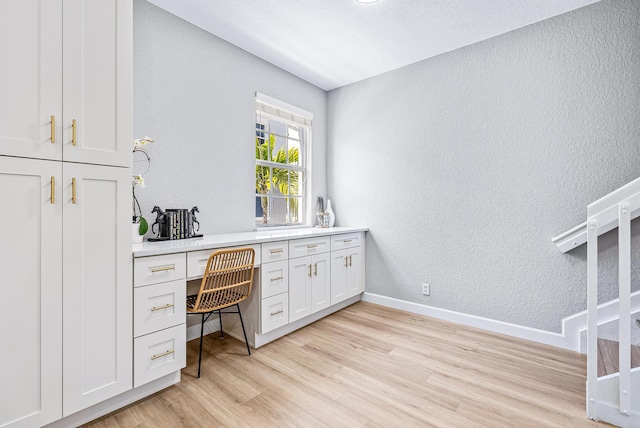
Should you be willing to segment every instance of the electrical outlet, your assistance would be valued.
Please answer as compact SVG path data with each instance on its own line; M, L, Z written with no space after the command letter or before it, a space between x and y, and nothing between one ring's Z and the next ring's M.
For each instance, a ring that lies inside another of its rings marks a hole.
M422 294L428 296L430 295L430 285L425 283L423 283L422 286Z

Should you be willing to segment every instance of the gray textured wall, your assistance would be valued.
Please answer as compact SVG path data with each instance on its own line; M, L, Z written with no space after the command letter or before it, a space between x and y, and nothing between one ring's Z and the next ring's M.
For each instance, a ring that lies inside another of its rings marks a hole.
M379 294L535 328L560 331L561 319L586 308L586 268L584 247L562 255L550 239L585 220L586 205L640 175L640 2L633 0L605 1L328 93L327 169L328 190L339 225L363 224L371 227L367 239L367 291ZM602 301L616 297L613 290L616 235L611 233L601 238L603 250ZM431 297L421 296L420 283L431 283ZM633 275L634 289L638 289L638 274Z
M188 208L197 204L200 209L199 219L204 233L220 233L255 230L254 170L255 166L255 91L260 92L314 113L313 136L312 195L325 194L326 187L326 92L142 0L134 0L134 135L139 138L149 134L157 143L148 149L153 163L145 177L147 187L136 191L146 218L155 217L149 213L153 205L169 208Z

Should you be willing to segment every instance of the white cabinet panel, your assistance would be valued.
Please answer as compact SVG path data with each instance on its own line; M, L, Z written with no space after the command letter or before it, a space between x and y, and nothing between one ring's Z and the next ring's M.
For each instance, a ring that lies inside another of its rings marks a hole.
M261 333L263 334L288 324L289 320L289 308L288 293L284 293L266 298L261 301Z
M146 335L135 339L134 352L134 387L137 387L163 376L179 370L186 366L186 326L183 324L177 326Z
M331 301L330 284L330 259L329 254L320 254L312 257L313 271L311 284L312 308L312 313L314 313L330 306Z
M363 283L362 278L362 272L363 268L361 258L361 247L355 247L331 252L331 304L335 304L354 296L364 291L362 287Z
M289 241L289 257L292 258L299 257L328 252L330 249L330 237L326 236L321 237L300 239L298 239Z
M185 303L186 301L186 282L184 279L170 282L134 288L134 337L141 336L159 330L185 323L186 319Z
M219 249L211 249L207 250L193 251L187 253L187 278L201 278L203 275L210 255ZM233 247L226 247L223 249L238 248L253 248L255 253L254 262L254 267L259 267L261 263L261 248L260 244L255 244L251 245L245 245Z
M362 278L362 261L360 248L355 248L347 250L349 266L346 270L346 297L348 298L356 295L364 291L362 287L363 283Z
M61 140L62 108L62 0L20 0L20 1L0 1L0 155L5 155L58 160L62 158ZM54 144L51 139L51 116L55 117Z
M287 260L289 256L288 251L288 241L280 241L276 242L273 242L262 244L263 262L266 263L284 260Z
M41 426L60 418L62 414L62 403L60 399L62 388L62 242L61 164L57 162L0 156L0 200L4 206L0 211L0 224L5 225L0 242L0 267L3 296L0 300L0 341L2 349L0 353L0 427L15 422L17 426ZM51 204L51 177L55 177L55 199ZM0 8L6 7L4 2Z
M131 388L132 380L132 302L131 281L132 277L130 215L131 198L130 194L131 174L129 169L122 168L65 163L63 167L63 193L61 197L64 212L63 267L64 276L63 297L64 312L63 323L64 336L63 341L64 352L63 363L63 412L65 416L114 396ZM72 184L75 178L75 192Z
M288 291L289 283L289 279L288 260L282 260L277 262L267 263L262 264L261 269L261 296L263 299L269 297Z
M330 281L329 254L325 254L316 255L292 259L289 260L289 321L292 322L305 317L330 305Z
M63 60L63 106L62 141L64 152L64 160L77 162L130 167L131 161L132 137L133 133L132 116L132 0L91 1L87 0L64 0ZM75 146L73 123L75 119Z
M289 259L289 322L295 321L311 314L311 307L312 303L311 296L311 281L312 275L311 256Z
M186 278L186 258L184 253L178 253L165 255L135 258L134 281L134 287L144 286L157 283L173 281Z
M333 235L331 241L331 251L335 251L347 248L357 247L360 246L361 242L364 237L362 232L357 232L355 233L343 234L337 235Z

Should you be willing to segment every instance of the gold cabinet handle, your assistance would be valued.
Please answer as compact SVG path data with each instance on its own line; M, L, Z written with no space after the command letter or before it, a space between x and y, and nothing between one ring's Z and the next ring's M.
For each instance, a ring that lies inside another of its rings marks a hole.
M52 144L56 143L55 142L55 116L53 115L51 115L51 122L50 120L51 126L51 134L50 139Z
M342 241L345 243L349 243L353 241L350 239L346 239Z
M345 268L349 267L348 266L348 264L349 260L347 256L343 257L345 258Z
M350 255L349 258L349 265L351 268L352 264L352 255Z
M72 178L72 203L75 204L77 203L77 192L76 177Z
M310 249L317 248L317 245L315 244L310 244L312 245L307 245L307 248Z
M174 350L168 350L163 353L151 356L151 360L155 360L163 357L174 353Z
M317 263L315 263L314 266L314 276L317 276L317 271L318 273L317 267Z
M149 310L153 312L163 310L169 308L174 307L174 304L168 304L161 306L157 307L153 307Z
M175 270L175 264L173 264L171 265L153 268L151 270L152 273L163 272L168 271Z
M275 312L271 312L271 316L273 316L283 313L283 310L281 309Z
M283 249L281 248L277 249L272 249L270 250L270 254L275 254L284 252L283 251Z
M75 146L77 145L77 123L76 119L73 119L72 122L72 145Z
M280 277L271 278L270 281L275 281L282 280L283 278L283 276L278 276Z
M55 177L53 176L51 176L51 184L50 198L50 202L51 204L55 204Z
M311 264L308 266L309 270L308 275L311 279L312 275L312 266Z

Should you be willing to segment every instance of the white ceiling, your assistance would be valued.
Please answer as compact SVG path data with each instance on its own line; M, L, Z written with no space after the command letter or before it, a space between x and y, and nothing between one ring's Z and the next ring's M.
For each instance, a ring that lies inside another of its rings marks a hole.
M599 1L595 0L380 0L375 3L365 4L352 0L149 0L150 2L223 39L325 90L330 90L507 32Z

